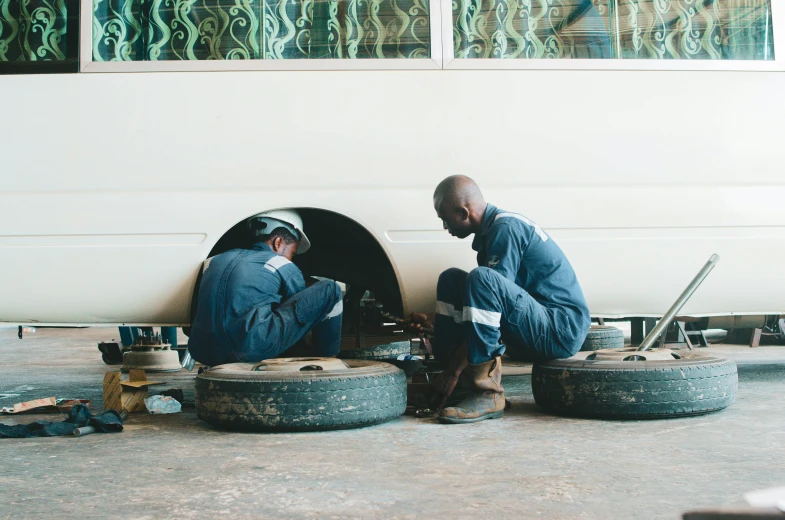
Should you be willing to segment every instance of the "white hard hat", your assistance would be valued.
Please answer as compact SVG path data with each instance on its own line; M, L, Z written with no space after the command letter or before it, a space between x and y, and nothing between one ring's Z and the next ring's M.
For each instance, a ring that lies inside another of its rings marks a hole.
M298 255L309 251L311 245L309 240L303 230L302 218L296 210L273 210L254 215L247 220L250 230L254 231L253 222L260 221L266 225L261 234L268 234L278 227L284 227L298 238Z

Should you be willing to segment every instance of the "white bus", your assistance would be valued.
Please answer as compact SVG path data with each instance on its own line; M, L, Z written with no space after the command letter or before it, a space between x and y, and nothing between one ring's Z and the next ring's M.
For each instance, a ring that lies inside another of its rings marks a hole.
M249 216L268 209L300 208L313 249L297 259L306 274L329 277L373 291L394 314L433 308L437 275L450 266L470 268L476 263L469 242L450 238L432 208L432 189L446 175L461 173L476 178L489 202L535 220L560 244L575 268L594 317L659 316L713 252L723 260L683 311L684 315L785 314L785 144L785 6L781 0L205 0L0 0L0 87L0 321L13 324L188 325L194 281L205 257L244 243L240 225Z

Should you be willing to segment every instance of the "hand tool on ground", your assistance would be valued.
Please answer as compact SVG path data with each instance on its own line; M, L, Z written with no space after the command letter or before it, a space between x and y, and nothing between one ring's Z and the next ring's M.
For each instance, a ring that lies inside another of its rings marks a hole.
M95 427L91 426L86 426L78 428L73 430L73 435L76 437L87 435L93 433L97 431ZM127 413L120 414L120 417L124 422L127 417Z

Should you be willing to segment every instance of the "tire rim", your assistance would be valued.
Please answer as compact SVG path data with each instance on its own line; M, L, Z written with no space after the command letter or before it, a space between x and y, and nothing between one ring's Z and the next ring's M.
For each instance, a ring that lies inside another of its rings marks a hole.
M257 364L245 363L231 363L210 368L197 376L197 380L210 380L214 379L227 380L269 380L273 379L290 380L320 379L339 376L358 375L378 375L384 373L404 372L402 370L388 363L368 360L336 360L341 363L339 370L328 369L286 370L253 370ZM304 362L300 367L314 365L313 361ZM273 360L266 360L262 363L267 363Z
M351 369L346 363L339 359L334 358L312 357L298 357L296 358L277 358L265 360L254 365L251 370L255 372L295 372L318 371L343 371Z
M619 368L626 367L633 369L656 365L660 366L674 364L707 364L728 361L724 358L715 354L690 351L676 351L669 349L651 349L647 351L640 351L633 347L614 349L605 349L594 351L581 351L571 358L559 359L550 361L544 364L555 367L591 369L593 367L600 368L612 364Z
M670 349L652 349L645 351L639 351L634 347L628 347L617 349L606 349L598 350L586 356L585 361L596 361L600 362L605 361L613 362L626 361L671 361L675 359L681 359L682 356Z

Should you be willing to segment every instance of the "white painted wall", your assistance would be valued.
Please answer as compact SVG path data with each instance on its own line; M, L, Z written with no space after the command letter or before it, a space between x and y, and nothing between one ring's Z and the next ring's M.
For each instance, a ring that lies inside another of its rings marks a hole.
M785 277L780 260L785 253L785 174L784 170L785 74L758 72L478 71L346 71L94 74L1 77L0 90L0 321L15 323L185 323L197 266L224 232L247 215L275 207L317 207L340 212L368 227L387 251L401 281L407 311L432 308L436 275L447 266L472 267L471 243L447 237L431 206L432 189L446 174L463 173L476 178L491 203L529 216L551 233L573 262L594 315L660 315L714 251L723 259L684 311L692 314L785 313Z

